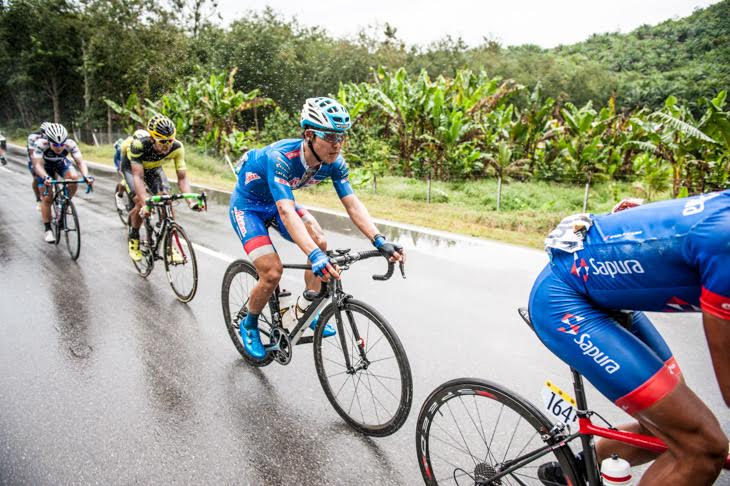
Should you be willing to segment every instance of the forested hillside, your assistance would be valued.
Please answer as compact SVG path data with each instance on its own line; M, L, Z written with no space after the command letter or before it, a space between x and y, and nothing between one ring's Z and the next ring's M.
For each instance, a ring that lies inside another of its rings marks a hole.
M730 78L730 0L725 0L683 19L669 20L657 26L644 26L629 34L600 34L578 44L548 50L533 46L504 47L490 40L473 49L444 32L444 40L428 46L407 46L398 39L398 31L388 26L381 32L368 31L353 39L335 39L321 29L302 26L271 11L253 12L224 29L210 22L214 12L213 1L173 0L165 2L146 0L0 0L0 94L5 102L0 107L0 122L28 127L43 118L73 119L77 124L105 127L109 116L104 97L123 104L131 94L153 99L172 89L182 77L200 72L229 72L236 68L235 87L244 91L256 89L290 112L312 93L336 93L341 82L360 82L369 79L371 68L383 66L392 70L402 67L415 76L424 68L430 75L453 77L458 69L485 70L489 76L509 77L531 89L539 82L545 95L582 105L589 100L602 105L613 95L620 110L645 106L658 109L669 94L695 108L698 97L712 97L727 86Z

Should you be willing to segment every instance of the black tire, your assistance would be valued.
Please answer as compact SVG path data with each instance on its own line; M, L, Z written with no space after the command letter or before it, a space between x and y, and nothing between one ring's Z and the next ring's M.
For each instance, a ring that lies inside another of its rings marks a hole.
M245 361L252 366L262 367L271 363L275 357L269 352L263 360L257 360L251 357L245 352L239 332L239 322L246 316L246 306L251 290L258 280L258 275L252 263L244 260L236 260L229 265L224 274L221 292L221 299L226 329L234 345ZM263 331L268 333L271 328L271 302L268 306L268 312L262 312L259 318L259 328Z
M58 246L60 239L60 232L61 234L60 226L58 223L60 219L62 210L61 211L60 206L61 202L54 199L51 204L51 227L55 240L54 244Z
M139 262L133 261L135 267L140 275L145 279L152 272L154 265L154 246L153 231L148 217L140 227L139 231L140 249L144 257Z
M197 289L198 277L197 262L193 245L180 225L173 223L165 234L164 255L165 268L169 282L178 299L182 302L186 303L191 301L194 297ZM178 256L176 262L174 256Z
M78 216L73 202L69 200L65 206L63 216L63 227L60 231L64 236L69 254L73 260L77 260L80 254L81 235Z
M314 360L320 382L326 396L339 415L352 427L365 435L381 437L392 434L401 428L408 416L412 403L412 376L407 356L399 338L384 318L372 307L354 299L346 299L341 307L342 325L337 326L334 306L330 304L322 311L314 338ZM336 328L338 335L323 339L323 330L326 323ZM365 368L359 368L363 363L358 346L358 342L365 346L365 356L369 362ZM345 363L343 346L347 347L353 370L348 373ZM388 383L396 386L395 392L387 387ZM343 391L352 387L352 395ZM369 391L369 396L361 399Z
M575 458L569 446L563 445L555 448L549 453L494 481L489 481L500 469L505 462L547 445L542 436L547 435L553 425L539 410L519 395L489 381L471 378L461 378L444 383L431 393L423 405L419 414L416 431L416 445L418 461L424 482L429 486L465 484L526 485L537 486L546 484L537 478L537 469L542 463L558 461L570 485L585 484L577 479L579 475ZM465 414L461 422L456 417Z
M126 185L122 184L124 194L123 198L125 203L125 207L123 210L118 208L116 204L116 198L117 190L113 191L114 206L121 221L125 227L128 227L128 219L130 210L134 205L129 192L126 187Z

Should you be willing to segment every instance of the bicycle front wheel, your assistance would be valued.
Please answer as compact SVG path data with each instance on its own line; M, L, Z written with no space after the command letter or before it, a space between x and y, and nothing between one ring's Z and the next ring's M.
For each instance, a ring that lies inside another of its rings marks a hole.
M182 228L174 222L166 233L164 251L164 261L167 274L168 280L179 301L187 303L191 301L196 293L198 280L197 263L194 250L193 245Z
M256 360L245 352L239 331L239 325L248 312L248 301L252 290L257 283L259 277L254 267L250 262L243 260L236 260L229 265L224 274L221 292L222 307L226 329L235 347L247 363L253 366L261 367L270 364L274 358L269 352L263 360ZM272 326L271 311L271 304L269 303L268 308L264 308L259 317L259 328L263 334L268 334Z
M365 303L349 298L341 307L341 323L336 324L335 309L331 304L321 314L314 338L314 360L320 382L328 399L339 415L353 428L367 435L380 437L393 434L404 424L412 404L412 379L410 366L404 349L398 337L384 318L374 309ZM337 336L323 338L324 324L328 323L337 329ZM349 358L349 368L345 357L345 352Z
M155 254L154 256L155 245L152 226L146 218L139 230L139 248L142 255L142 260L132 262L140 275L145 278L150 274L154 266Z
M72 201L69 200L65 205L62 217L63 225L60 231L63 233L67 248L70 255L73 260L77 260L80 254L80 229L78 217L75 207Z
M430 486L475 484L535 486L567 484L574 485L584 484L579 478L575 459L568 445L557 446L545 455L539 455L536 451L556 441L547 438L553 426L547 418L529 402L520 396L500 386L485 380L465 378L448 381L434 390L422 406L417 422L416 445L418 460L424 483ZM551 483L556 478L538 479L539 465L558 461L567 481ZM520 460L533 458L522 466L502 476L497 476Z

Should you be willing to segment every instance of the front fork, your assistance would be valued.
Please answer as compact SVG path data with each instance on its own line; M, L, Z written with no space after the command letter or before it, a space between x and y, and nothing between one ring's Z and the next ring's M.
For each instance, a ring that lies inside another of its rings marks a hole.
M351 297L343 292L341 283L338 279L333 282L332 297L332 301L337 328L337 332L339 337L345 360L346 369L348 374L353 374L362 369L367 369L370 363L367 358L365 351L365 341L360 335L357 325L351 311L347 310L345 312L352 333L353 339L355 339L360 360L356 367L352 364L345 331L345 326L342 316L342 309L346 301Z

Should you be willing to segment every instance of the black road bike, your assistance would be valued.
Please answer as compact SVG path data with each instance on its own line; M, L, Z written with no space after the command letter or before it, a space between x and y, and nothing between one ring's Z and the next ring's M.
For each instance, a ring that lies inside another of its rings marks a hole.
M77 212L68 192L68 185L72 184L87 183L87 194L93 189L85 179L79 180L62 179L62 180L50 180L54 192L51 207L51 228L55 238L55 244L58 245L62 234L65 241L69 254L73 260L77 260L80 255L80 249L81 235L78 216ZM45 190L44 196L48 195L48 189Z
M279 298L284 295L278 287L269 300L268 305L260 315L259 328L268 354L261 360L256 360L245 353L238 326L246 316L249 296L259 277L252 262L236 259L227 269L224 275L221 296L226 329L235 346L246 362L254 366L265 366L275 361L285 366L291 362L294 345L313 343L314 359L319 380L327 398L342 419L357 431L372 436L386 436L394 433L404 424L412 405L412 376L407 356L399 338L383 316L366 303L357 300L344 292L341 280L332 279L327 283L323 283L319 293L311 292L312 303L290 331L283 327ZM343 273L356 261L383 256L377 251L352 252L347 249L327 253L332 263L340 266ZM320 316L313 336L302 336L318 312ZM323 329L328 322L337 329L337 336L323 338ZM384 281L393 275L394 264L390 262L385 275L374 275L372 279ZM311 264L284 264L285 269L311 270ZM404 278L403 264L399 267Z
M152 272L155 260L163 260L168 280L178 299L182 302L190 302L194 297L197 289L198 277L197 263L192 243L183 229L175 220L173 202L182 199L194 199L206 209L206 195L194 193L169 194L148 197L145 201L148 211L154 209L148 217L144 219L144 223L140 228L140 248L143 258L139 261L133 261L137 270L142 277L146 277Z

